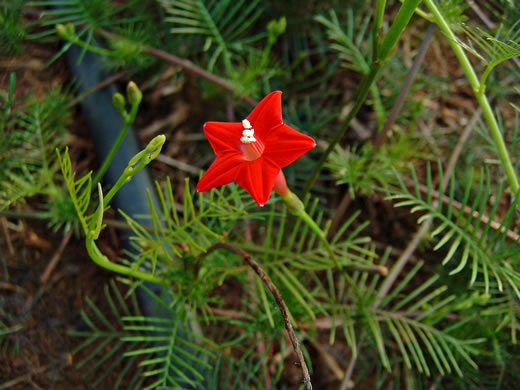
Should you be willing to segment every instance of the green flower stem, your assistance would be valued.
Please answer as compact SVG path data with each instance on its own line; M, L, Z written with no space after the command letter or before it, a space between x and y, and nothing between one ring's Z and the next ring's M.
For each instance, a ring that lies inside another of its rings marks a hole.
M375 10L374 16L373 37L373 54L377 53L378 46L379 44L380 32L383 21L384 13L386 5L386 0L377 0Z
M87 233L86 244L87 251L92 260L98 265L106 269L120 274L129 276L146 281L168 286L168 281L162 278L152 274L144 272L128 267L119 264L113 263L100 251L95 242L94 236L95 232Z
M302 220L319 238L326 248L328 253L330 257L334 262L337 268L339 269L342 267L338 261L333 249L327 239L327 235L318 225L309 214L305 211L303 202L294 193L288 190L284 195L280 194L289 211L294 215L302 219Z
M404 0L402 5L397 14L389 30L384 39L378 52L377 58L382 62L386 62L395 45L414 14L421 0Z
M485 93L486 83L489 76L491 72L501 61L493 61L489 63L488 64L480 80L480 87L478 93L479 94L483 94Z
M57 24L55 28L58 34L61 38L79 46L87 50L100 55L109 57L115 54L109 50L96 46L90 44L81 40L79 36L76 34L74 25L71 22L65 25L61 24Z
M294 215L302 219L302 220L319 238L325 247L330 257L338 270L342 271L342 267L332 247L327 239L327 234L319 226L309 214L305 211L303 202L294 193L287 189L285 194L279 194L290 212ZM359 298L362 296L356 284L347 272L343 272L344 277L353 290L355 295ZM386 275L386 268L378 268L379 274ZM333 285L331 282L331 295L335 298L335 291L332 287ZM332 275L331 270L327 270L328 274L332 281Z
M114 157L130 126L134 121L137 114L139 104L133 104L130 113L128 113L121 111L125 122L123 127L120 132L115 142L111 148L108 154L105 158L100 168L93 179L93 186L96 186L100 181L107 170Z
M134 156L129 162L127 166L117 181L105 197L104 200L105 205L108 205L113 197L124 184L131 180L132 176L138 172L155 158L159 154L166 139L164 135L158 135L150 141L146 148Z
M512 163L493 111L485 94L485 84L479 80L475 72L462 47L457 44L457 39L444 18L432 0L424 0L425 5L427 6L433 16L434 21L442 32L448 37L448 41L457 58L459 61L474 92L492 136L497 147L497 150L512 190L516 194L520 190L520 186ZM485 74L486 79L488 74Z
M273 46L281 35L286 31L287 21L285 17L283 17L278 20L273 20L267 24L267 30L268 35L267 39L267 43L264 49L260 63L259 67L261 68L266 66Z
M322 155L309 179L307 181L302 193L302 197L306 196L309 192L330 154L338 143L343 137L349 127L351 122L365 102L371 87L373 83L376 79L380 70L385 66L391 52L398 40L402 32L409 22L421 0L405 0L402 5L382 43L377 55L374 56L374 60L371 66L370 72L364 77L355 94L355 104L344 121L326 150Z
M102 267L114 272L147 281L159 284L168 285L168 281L150 273L144 272L134 268L125 266L111 262L99 249L95 243L103 227L103 214L106 207L110 201L120 188L132 178L132 176L138 172L159 154L165 141L165 135L159 135L150 141L146 148L134 156L129 162L123 173L109 192L106 197L103 197L101 186L98 182L99 201L99 205L96 212L97 216L92 219L92 225L87 233L85 242L88 254L95 263Z
M295 214L297 216L302 219L305 224L318 236L320 240L324 245L329 255L334 262L337 268L341 268L340 264L338 261L333 249L327 239L326 234L311 217L307 214L305 210L302 210Z

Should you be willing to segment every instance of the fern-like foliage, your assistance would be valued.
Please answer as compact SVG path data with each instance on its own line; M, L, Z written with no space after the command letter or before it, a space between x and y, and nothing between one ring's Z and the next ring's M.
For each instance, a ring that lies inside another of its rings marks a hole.
M481 327L476 327L476 330L481 331L490 340L489 347L484 355L475 360L481 370L474 372L470 371L466 371L463 378L458 378L452 377L445 383L443 383L443 387L447 389L459 390L481 389L490 390L494 389L515 390L520 380L519 363L517 349L517 345L513 345L507 340L501 340L501 334L495 333L494 329L488 330Z
M161 209L157 210L150 200L152 230L147 229L135 219L121 211L124 217L134 234L132 239L138 248L137 255L133 255L134 266L142 266L155 270L158 266L162 269L168 269L168 277L176 283L180 291L191 291L202 301L206 301L208 289L212 288L211 283L201 284L199 289L193 289L192 283L196 283L200 273L197 257L201 256L211 245L223 239L237 220L246 215L245 207L246 203L241 200L246 197L245 193L235 185L230 192L223 190L211 190L208 197L199 192L197 206L187 178L185 186L184 196L181 206L176 203L169 178L167 178L163 190L156 182L157 192L159 196ZM192 296L192 303L196 302L195 296Z
M15 84L14 74L11 78L11 85L7 98L0 97L4 109L1 120L0 137L0 153L3 157L0 161L0 209L5 208L35 194L57 195L57 189L53 179L58 167L53 157L55 148L62 145L70 116L70 112L65 108L69 100L68 96L58 91L51 91L41 100L37 100L26 97L18 99L14 98Z
M197 333L190 331L190 320L182 304L177 304L172 294L167 297L160 297L144 286L139 287L166 312L165 318L157 318L142 316L134 293L124 298L116 284L112 281L105 289L105 297L110 309L108 313L103 311L87 297L88 312L83 310L81 314L87 329L70 331L71 335L86 339L72 352L75 356L85 349L91 352L76 363L76 367L81 368L88 365L88 369L83 371L84 377L95 376L93 386L97 387L110 375L117 375L114 389L120 388L122 380L127 381L132 389L183 388L188 385L194 388L205 382L201 372L210 368L206 360L215 356L211 351L215 345Z
M480 28L474 29L464 24L463 29L469 39L468 43L459 41L460 45L469 52L474 55L487 65L482 78L482 83L485 83L491 71L498 65L504 62L520 55L520 31L518 28L519 23L517 22L506 32L499 31L496 37ZM499 38L500 35L504 36L507 41Z
M473 319L471 317L449 322L443 320L444 308L457 299L455 295L446 296L447 286L436 286L439 275L432 276L413 291L407 294L402 294L403 289L406 285L416 274L422 266L422 261L405 276L403 281L386 296L374 311L365 311L366 319L374 338L384 365L390 370L390 361L383 346L382 339L376 335L380 332L379 327L375 321L379 319L386 326L397 346L408 369L413 366L421 373L431 376L433 366L442 376L453 372L462 377L465 370L459 365L461 360L476 370L478 368L471 355L479 353L474 345L483 343L486 339L480 338L472 339L466 335L457 333L457 329Z
M243 0L235 1L169 0L162 0L162 4L169 15L165 20L173 24L171 32L175 34L188 34L201 37L205 40L203 49L211 52L207 67L211 70L221 57L228 73L232 74L233 67L231 63L233 52L240 53L243 45L247 45L261 38L261 34L250 34L251 28L262 14L264 9L260 0L247 1Z
M93 387L99 387L111 377L115 388L142 389L173 388L190 388L204 390L214 390L228 388L244 390L262 383L267 375L273 384L277 383L282 373L283 361L278 365L276 375L267 372L264 363L266 356L255 354L256 344L243 348L241 358L234 358L223 350L244 345L246 339L256 340L263 324L248 323L215 316L206 318L214 324L207 327L209 332L214 335L219 323L226 322L226 327L219 331L222 341L220 345L202 336L199 326L197 331L190 330L197 318L187 312L186 307L171 293L160 297L144 286L140 286L153 302L165 315L159 318L145 316L141 313L136 295L131 291L124 296L120 291L122 286L112 281L103 288L109 309L105 311L87 297L87 307L81 314L85 328L69 331L70 335L85 339L72 351L77 360L75 367L84 368L83 377L90 378ZM263 341L266 345L264 355L268 353L271 345L280 334L275 332L267 335ZM287 347L283 340L280 345L282 355ZM241 329L237 332L231 332L232 328Z
M396 206L411 206L413 212L422 212L419 224L431 218L436 224L430 236L436 239L435 251L446 247L446 253L442 261L443 265L458 261L449 274L454 275L468 267L472 270L468 282L471 287L478 279L483 282L485 293L489 294L492 282L496 283L498 290L502 292L506 285L510 287L518 299L520 299L520 274L516 270L520 260L520 249L517 242L511 242L505 233L510 229L516 215L517 201L513 202L501 219L499 226L492 227L492 221L496 217L502 192L502 187L492 192L489 173L481 172L478 187L472 197L472 180L467 180L463 195L456 208L455 203L456 181L453 175L447 189L443 188L441 178L437 194L446 195L446 202L434 201L433 188L430 165L428 166L426 192L425 198L421 195L419 182L414 169L412 167L413 191L409 190L406 184L400 179L400 187L388 189L390 198L397 200ZM494 199L486 216L490 199ZM442 169L439 163L438 169L442 179Z
M238 324L235 320L223 319L231 325L240 326L244 329L234 341L225 341L226 345L237 347L245 342L245 338L254 340L256 333L269 331L277 333L283 329L279 313L274 302L260 280L255 277L249 282L247 268L239 257L221 250L204 254L215 243L225 239L243 248L260 262L280 289L289 307L291 319L314 320L320 315L327 315L330 309L323 299L329 294L335 294L333 271L337 264L316 235L299 222L288 225L285 207L278 214L274 206L269 212L246 214L247 204L241 199L248 196L236 186L212 191L208 194L200 194L194 199L187 181L183 200L177 205L168 179L162 189L157 185L161 207L157 210L150 201L152 229L147 229L130 216L124 215L135 235L133 240L139 247L132 266L152 270L159 269L161 277L171 281L178 305L206 313L203 318L208 322L216 322L210 308L220 301L214 297L210 299L210 293L226 279L233 277L244 282L247 293L244 297L244 315L248 316L252 306L255 320L247 324ZM376 256L368 238L360 235L366 224L353 227L357 215L353 215L340 228L331 241L331 247L345 273L352 269L369 270L379 270L374 261ZM240 223L246 219L264 218L267 227L260 244L245 242L240 237L234 238L241 230ZM315 199L308 207L308 211L317 223L325 225L323 212ZM141 351L147 362L165 362L145 352L150 350L144 347ZM318 279L315 272L326 272L327 279L325 283ZM161 341L167 342L167 330L155 323L154 328L160 329L165 335ZM138 325L135 329L144 330L145 326ZM147 321L143 317L132 321Z
M329 18L322 15L315 16L315 20L327 28L327 37L331 40L330 49L338 52L344 66L349 69L365 74L369 73L371 61L371 42L369 26L371 15L363 16L360 21L356 21L352 9L348 7L347 11L345 27L343 27L336 13L332 8L329 12Z
M499 291L496 287L491 290L491 296L486 296L488 305L481 312L482 316L492 321L498 318L499 322L492 323L493 328L498 332L507 327L509 328L510 334L510 339L513 344L517 345L517 332L520 321L520 313L518 309L519 300L515 295L514 290L508 287L505 292Z
M331 320L340 325L345 339L351 348L355 357L360 349L374 348L378 351L381 365L389 371L395 359L395 353L399 354L405 366L428 376L436 372L445 375L452 373L462 376L466 366L477 367L471 355L478 352L473 345L483 343L483 339L469 337L457 333L456 329L466 321L452 321L448 323L444 318L446 308L456 300L455 294L446 296L447 286L438 286L439 275L435 275L410 292L408 286L424 264L420 262L404 276L401 281L382 299L378 299L381 278L378 274L373 276L357 271L352 276L352 284L341 277L337 283L339 287L336 293L329 295L327 302L331 312ZM331 344L336 336L334 327L330 336ZM356 285L355 289L351 288L351 284Z
M0 5L0 52L7 54L17 54L21 49L24 37L25 38L27 26L24 25L21 20L22 10L25 0L16 0L8 2L2 2Z
M264 235L265 239L261 244L245 243L240 245L254 257L261 260L262 265L271 276L274 282L281 290L293 317L303 320L315 320L319 314L327 315L328 311L319 296L328 292L332 285L324 285L316 279L316 272L324 271L330 276L337 265L315 234L298 220L294 224L288 225L286 210L282 208L282 214L277 216L273 207L266 222L267 227ZM356 269L378 269L374 262L376 256L373 249L369 246L370 239L361 233L367 224L362 224L353 229L353 223L359 215L355 214L345 221L331 241L331 247L339 263L345 270ZM258 302L271 327L275 326L275 319L279 316L277 307L267 291L260 281L255 279L256 289L252 294L251 299ZM317 222L325 225L323 210L318 209L318 199L308 205L309 215L313 216ZM242 264L220 270L222 277L237 275L243 268ZM308 287L313 284L313 288Z
M372 51L373 46L372 41L373 36L369 27L371 18L371 14L367 14L357 18L354 15L352 8L348 8L346 15L345 28L342 24L334 10L329 10L329 19L322 15L316 16L315 20L327 28L327 33L328 37L331 42L330 49L338 53L344 67L365 75L369 73L374 53ZM372 103L376 112L380 126L382 125L385 114L385 110L381 98L380 92L375 84L370 87Z
M89 226L92 216L88 215L92 191L92 172L89 172L77 180L75 178L76 174L72 169L72 163L68 152L68 148L66 148L64 153L56 152L66 186L68 190L69 198L75 210L75 214L80 222L83 232L86 233L90 230Z
M438 0L440 11L445 19L450 25L450 26L453 31L457 31L461 29L461 24L465 22L467 19L466 15L463 14L467 10L468 6L464 0Z
M103 51L107 56L105 60L114 67L126 65L133 71L145 68L153 63L149 56L143 55L142 48L143 44L157 43L160 32L160 24L154 23L149 10L154 8L154 1L131 0L122 4L100 0L37 0L27 3L31 6L45 8L41 15L41 24L45 29L40 32L28 35L31 39L44 41L56 39L56 24L66 25L70 24L76 28L77 38L83 42L83 50L105 50L96 39L96 33L103 35L105 30L118 34L119 38L112 40L108 40L110 51ZM73 42L68 42L54 56L48 63L51 63L61 56L72 46Z
M404 172L410 163L429 156L422 150L420 142L406 134L396 134L377 150L370 144L366 144L360 147L348 147L344 149L339 146L331 153L327 166L331 171L338 184L348 184L350 196L354 198L357 193L368 195L380 190L381 187L387 188L393 184L397 184L395 172Z
M265 365L262 364L262 359L267 357L261 355L259 360L255 359L251 354L247 354L241 358L237 360L221 352L219 352L214 362L214 367L207 377L208 378L204 389L210 390L229 389L248 389L260 386L263 382L264 378L268 377L272 384L276 384L280 376L281 370L278 370L277 376L273 376L266 372Z
M93 38L93 30L96 29L108 28L115 24L121 24L145 20L144 16L135 16L125 17L125 12L143 3L142 1L132 0L122 5L101 0L62 0L58 1L54 0L42 0L38 1L32 1L27 4L34 7L46 7L45 11L41 16L43 19L42 26L52 26L52 28L41 33L31 36L34 38L43 38L55 34L54 26L58 24L66 24L71 23L76 26L83 26L80 31L80 35L87 34L87 41L91 42Z
M520 45L518 42L520 38L520 31L515 31L516 24L511 30L511 34L505 43L489 33L479 28L473 29L466 25L464 27L464 31L470 40L471 45L463 45L463 47L476 56L489 66L494 67L500 63L515 57L520 56Z

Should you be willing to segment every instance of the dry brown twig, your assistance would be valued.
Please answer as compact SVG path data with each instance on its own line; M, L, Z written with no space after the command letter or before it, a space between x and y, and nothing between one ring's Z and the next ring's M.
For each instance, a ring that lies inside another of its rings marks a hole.
M30 381L33 376L40 374L48 370L53 366L51 365L46 365L37 368L23 375L8 381L0 385L0 390L3 390L11 388L22 383L24 383Z
M210 247L206 252L206 255L218 249L224 249L239 255L247 265L251 267L271 293L280 309L288 336L291 341L293 348L295 352L302 371L304 386L305 390L312 390L311 378L302 352L297 339L292 325L288 316L288 310L286 305L278 290L270 278L256 261L244 250L228 243L219 242Z
M14 247L9 233L7 219L3 216L0 220L5 238L8 250L10 255L14 255L15 253Z
M156 48L148 46L142 46L142 51L164 61L177 66L188 72L211 82L223 89L236 94L236 88L228 81L215 75L196 65L192 62L186 59L181 58ZM99 31L107 38L115 40L120 39L118 35L112 32L105 30ZM255 107L258 102L250 96L245 95L241 95L242 100Z
M40 280L42 283L46 283L50 276L52 272L58 263L62 256L63 252L65 249L72 236L72 231L69 231L63 238L58 248L40 277Z
M121 78L127 74L124 70L110 76L103 80L99 83L75 98L71 100L67 106L67 108L71 108L80 103L83 99L92 94L103 89Z

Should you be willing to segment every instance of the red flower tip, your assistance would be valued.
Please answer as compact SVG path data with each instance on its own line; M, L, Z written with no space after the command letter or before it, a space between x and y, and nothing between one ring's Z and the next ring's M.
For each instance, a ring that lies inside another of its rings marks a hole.
M275 91L265 97L242 122L235 123L217 122L205 122L203 130L216 155L216 159L198 183L197 190L201 192L233 182L236 182L250 194L261 208L269 198L277 177L283 167L289 165L305 153L317 145L312 138L297 131L283 123L281 100L282 91Z

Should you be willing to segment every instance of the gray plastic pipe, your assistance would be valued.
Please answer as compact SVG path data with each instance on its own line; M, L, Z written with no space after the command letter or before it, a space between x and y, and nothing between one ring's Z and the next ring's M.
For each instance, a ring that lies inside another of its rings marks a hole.
M87 120L97 156L100 163L106 157L125 123L112 103L112 95L119 91L115 85L111 84L105 88L86 96L81 103L81 108ZM112 202L115 210L122 209L129 215L133 217L140 215L151 215L146 190L150 189L154 205L159 210L157 197L154 191L154 186L149 174L145 167L118 191ZM78 92L80 94L97 85L107 77L100 69L97 55L85 52L78 62L83 49L73 45L68 51L66 55L70 70L77 82ZM138 143L134 128L130 127L103 179L104 186L112 187L126 167L129 160L142 149ZM119 234L126 248L130 250L128 239L131 233L122 229ZM140 299L144 305L145 310L151 306L153 300L148 303L148 299L140 293ZM151 283L148 287L152 288L155 293L160 292L161 287ZM148 220L138 220L143 224L149 224Z
M80 104L88 123L98 159L100 163L106 157L125 123L112 103L112 95L118 91L115 85L111 84L105 88L88 95ZM150 190L153 204L156 209L160 210L159 204L149 172L145 167L118 191L112 202L114 209L121 209L134 218L140 215L151 215L146 189ZM80 94L97 85L108 77L101 69L98 55L89 52L85 53L77 46L73 46L66 52L66 57L71 73L77 82L78 92ZM133 127L130 127L103 179L103 185L112 186L126 167L129 160L142 149L139 144ZM142 311L145 316L152 317L170 318L170 314L160 306L145 292L141 288L136 291ZM121 230L119 235L125 248L129 251L133 251L129 240L130 232ZM166 288L150 283L146 283L147 287L159 296L167 296L162 289ZM143 225L150 224L150 220L137 218ZM186 371L184 373L188 378L192 376L190 372Z

